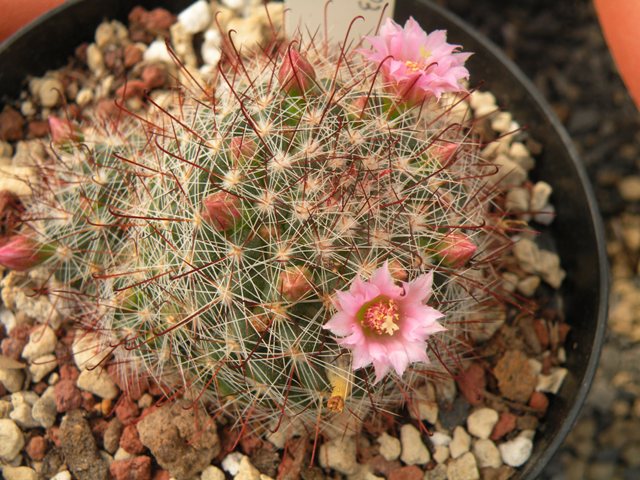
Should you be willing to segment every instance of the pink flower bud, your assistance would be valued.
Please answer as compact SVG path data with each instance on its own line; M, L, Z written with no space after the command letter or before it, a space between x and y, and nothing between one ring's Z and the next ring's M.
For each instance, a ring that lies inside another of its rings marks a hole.
M80 129L72 124L69 120L58 118L50 115L48 121L52 139L55 144L60 145L70 142L77 142L82 141L82 135Z
M315 85L315 72L311 64L297 51L290 47L286 52L283 59L281 67L278 73L278 80L284 91L291 95L299 95L310 90Z
M447 143L447 144L435 146L431 150L435 159L438 160L441 165L447 165L454 156L460 147L461 146L455 143Z
M241 216L239 198L222 190L207 197L203 201L203 207L202 216L203 220L211 225L218 230L225 231L233 227Z
M464 267L476 252L477 247L467 236L461 233L451 233L445 237L445 238L437 247L439 257L448 265L455 268Z
M8 238L0 247L0 264L8 268L18 271L25 271L41 263L51 256L54 252L50 246L46 245L40 245L31 239L23 235L15 235Z
M280 273L280 291L287 300L294 301L298 300L313 289L310 281L311 275L307 268L303 267L292 267Z
M229 148L232 158L237 161L246 160L252 159L257 153L258 149L256 142L252 139L240 136L236 136L230 139Z

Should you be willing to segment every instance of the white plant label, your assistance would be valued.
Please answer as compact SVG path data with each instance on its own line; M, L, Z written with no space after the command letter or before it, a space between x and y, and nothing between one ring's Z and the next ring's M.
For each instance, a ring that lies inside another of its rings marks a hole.
M351 24L349 39L357 43L363 36L374 34L379 23L387 17L393 17L395 0L334 0L328 2L324 0L285 0L285 20L286 32L290 37L301 31L306 42L310 38L323 41L326 33L331 42L342 43ZM358 16L364 17L352 22Z

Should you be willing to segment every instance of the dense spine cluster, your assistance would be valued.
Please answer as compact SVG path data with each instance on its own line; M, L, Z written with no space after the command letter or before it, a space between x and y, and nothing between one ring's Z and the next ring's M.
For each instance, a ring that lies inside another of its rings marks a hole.
M367 410L387 410L402 404L430 373L454 369L470 328L498 306L500 263L509 244L501 218L493 204L499 180L496 167L480 158L464 94L429 98L414 107L396 100L375 68L355 52L337 51L330 56L310 45L304 58L292 47L248 60L234 59L221 68L214 89L180 88L170 109L157 108L147 119L131 118L85 130L81 143L58 143L56 162L40 166L43 180L26 217L31 237L50 251L44 264L53 274L47 291L70 303L84 325L98 333L125 378L148 375L169 388L211 402L241 421L263 426L276 417L328 428L338 411L359 417ZM334 311L333 296L358 277L367 278L386 261L396 280L409 280L434 269L433 305L446 315L442 322L448 331L431 337L428 354L434 363L414 365L402 378L392 374L375 384L372 367L352 370L350 356L323 327Z

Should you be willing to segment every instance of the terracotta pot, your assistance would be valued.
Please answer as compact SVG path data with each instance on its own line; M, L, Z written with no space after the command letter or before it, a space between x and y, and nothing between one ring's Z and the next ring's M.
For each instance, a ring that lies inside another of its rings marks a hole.
M51 9L63 3L64 0L0 0L0 11L3 13L0 16L0 41L4 40L29 22Z
M595 5L606 40L609 46L621 75L636 105L640 109L640 37L638 31L638 25L640 25L640 0L595 0Z

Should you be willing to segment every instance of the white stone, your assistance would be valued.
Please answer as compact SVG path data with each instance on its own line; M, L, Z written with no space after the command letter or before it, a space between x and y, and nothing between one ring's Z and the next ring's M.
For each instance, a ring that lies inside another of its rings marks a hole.
M29 360L32 360L54 352L57 341L56 335L53 329L47 325L41 325L34 328L30 334L29 339L22 352L22 357Z
M431 442L432 442L434 446L449 446L452 440L451 436L446 434L442 432L434 432L431 437Z
M393 461L397 459L400 455L401 451L401 444L400 440L394 437L389 435L385 431L377 440L380 446L379 451L382 456L388 461Z
M221 36L218 30L213 28L205 31L204 41L201 49L201 53L204 63L211 66L216 66L221 58Z
M468 452L449 462L447 466L447 480L479 480L480 476L476 462L476 460L472 453Z
M526 277L518 282L517 288L520 293L526 297L532 297L535 293L541 282L540 277L533 275Z
M19 466L15 467L11 466L3 466L2 469L2 475L5 480L38 480L38 475L35 470L29 467L23 466Z
M550 204L545 205L541 210L534 214L533 218L536 222L547 226L552 224L556 216L556 211L554 206Z
M0 460L7 462L11 462L20 452L24 446L25 443L23 433L13 420L7 419L0 419Z
M0 368L0 382L9 392L13 393L22 390L23 385L25 380L25 376L24 372L20 369L8 369Z
M238 473L234 476L234 480L260 480L261 473L253 466L247 456L243 456L240 462L239 469Z
M537 245L531 240L527 238L521 238L515 243L513 250L515 256L518 261L520 267L527 273L537 273L537 268L540 261L540 251Z
M115 461L124 460L126 460L135 457L135 454L130 453L120 446L115 453L113 457Z
M488 439L499 418L498 412L489 408L480 408L469 415L467 419L467 426L468 432L477 437L483 439Z
M110 353L108 348L103 348L99 336L93 333L76 331L72 347L72 351L75 363L79 370L83 370L89 368L93 368L101 364Z
M208 28L211 23L211 10L207 1L199 0L181 12L178 16L178 22L182 24L187 32L194 34L201 32Z
M509 441L503 443L498 446L501 456L503 462L512 467L520 467L530 458L533 446L533 443L531 439L521 434L517 437Z
M72 478L70 473L67 469L56 474L55 476L51 477L51 480L71 480Z
M453 434L453 438L449 446L451 457L455 459L461 456L465 453L469 451L471 442L471 438L464 428L461 426L457 426L454 430Z
M552 252L545 250L540 250L539 260L539 264L537 268L539 274L543 280L556 289L560 288L562 283L567 273L560 267L560 259L558 255Z
M43 428L49 428L54 425L57 413L55 401L55 391L53 386L49 386L42 395L33 405L31 413L34 420L40 424Z
M400 438L402 447L401 460L407 465L423 465L429 462L431 458L429 451L422 441L420 431L410 424L404 424L400 430Z
M83 107L87 105L93 101L93 92L91 89L87 88L82 88L78 93L76 97L76 103L81 107Z
M491 128L499 133L505 133L509 131L512 121L512 117L511 113L502 111L495 115L491 122Z
M502 461L500 453L494 442L489 439L479 439L474 444L472 450L477 462L479 468L489 467L498 468L502 465Z
M492 92L487 91L483 91L475 90L470 96L469 102L471 107L475 110L481 107L491 107L496 110L496 99Z
M201 480L225 480L225 475L223 471L216 466L210 465L203 470L200 477Z
M557 394L563 383L569 371L565 368L560 367L552 370L549 375L538 375L538 381L536 386L536 390L542 392Z
M516 187L508 190L505 200L505 207L508 211L517 213L528 212L530 207L530 196L529 191L525 188L520 187Z
M505 155L500 154L493 161L498 168L498 172L491 177L496 182L503 186L518 186L527 180L527 172L519 165Z
M446 462L449 458L450 456L450 452L449 447L442 445L437 445L439 446L435 446L435 449L433 454L433 458L437 463L442 464Z
M512 293L516 290L519 279L518 275L514 273L510 272L506 272L502 274L502 287L507 291Z
M32 360L28 368L31 374L31 379L33 383L37 383L42 380L57 367L57 360L54 354L46 354L33 360Z
M232 452L223 459L221 463L222 469L228 473L232 476L235 476L239 472L240 468L240 464L242 459L244 455L238 452Z
M409 408L409 412L414 419L417 413L419 420L425 420L434 425L437 421L439 410L436 400L434 384L428 383L418 389L417 389L414 395L414 400Z
M6 308L2 308L0 311L0 323L5 326L6 333L10 333L12 329L16 326L16 317L14 313L10 310Z
M103 367L99 366L92 369L86 369L81 372L77 380L77 386L81 389L92 393L104 399L112 400L118 395L119 389Z
M535 160L531 156L529 151L523 143L519 142L513 142L509 148L508 153L511 159L517 163L524 169L527 171L531 170L535 165Z
M546 182L541 181L536 183L532 189L531 194L531 210L535 212L543 209L548 203L550 196L552 193L552 187Z
M247 49L252 50L264 40L261 26L255 17L251 17L247 18L234 18L229 21L227 25L227 30L234 30L236 33L232 37L234 42L239 50L246 52Z
M35 428L39 426L39 422L35 421L32 416L32 405L38 400L38 396L33 392L17 392L11 395L11 400L13 408L9 416L17 424L24 429Z
M64 92L64 88L62 84L58 79L52 78L45 78L39 83L38 92L38 98L40 103L43 107L50 108L55 107L59 103Z
M0 418L9 418L9 415L13 407L12 406L11 402L10 402L6 400L0 400Z
M318 459L321 467L334 469L336 471L345 475L351 475L357 472L359 467L356 460L356 446L355 439L351 436L345 437L336 437L329 441L324 443L320 446Z
M97 77L101 77L106 71L103 54L99 47L94 43L93 43L88 46L87 51L87 64L89 68Z
M239 10L245 7L247 2L246 0L222 0L222 3L227 7L233 10Z
M143 55L143 59L147 62L151 63L158 62L162 62L170 64L173 64L173 59L168 51L164 40L154 40L148 47L145 51Z

